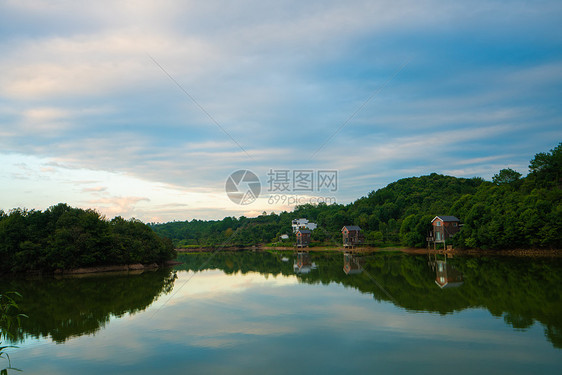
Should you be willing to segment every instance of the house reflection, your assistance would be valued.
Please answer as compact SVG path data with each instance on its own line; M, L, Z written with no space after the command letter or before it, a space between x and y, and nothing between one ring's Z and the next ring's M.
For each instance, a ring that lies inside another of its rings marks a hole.
M354 256L350 253L346 252L345 254L344 252L344 263L343 270L346 274L347 275L359 274L363 272L363 268L361 265L361 258Z
M297 274L308 274L313 270L317 268L316 264L312 261L309 252L297 252L296 257L294 261L294 272Z
M437 260L435 269L436 271L436 278L435 283L441 288L449 288L458 287L463 284L463 274L458 270L449 262L449 263L445 260Z
M435 283L442 289L445 288L452 288L461 286L464 282L462 272L457 269L451 262L447 262L447 257L443 260L437 259L437 254L434 254L435 258L431 259L431 255L428 263L430 266L436 273Z

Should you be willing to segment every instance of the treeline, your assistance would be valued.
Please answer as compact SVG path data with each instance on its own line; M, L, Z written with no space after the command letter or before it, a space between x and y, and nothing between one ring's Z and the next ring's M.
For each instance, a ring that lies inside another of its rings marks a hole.
M401 242L417 241L416 245L423 246L431 221L435 215L449 211L456 201L464 195L475 194L480 186L486 182L480 178L468 179L432 174L427 176L406 178L393 183L347 205L337 204L328 205L324 204L297 206L293 212L265 213L255 218L229 217L219 220L204 221L198 220L151 225L154 230L161 235L172 239L177 246L201 246L236 245L245 246L277 242L283 233L291 236L284 244L290 245L295 241L291 225L292 219L305 218L318 224L318 228L312 232L313 245L341 245L341 228L345 225L359 225L364 232L366 244L374 246L396 245ZM404 220L409 217L406 231L401 231ZM414 238L411 234L412 230L419 234Z
M169 239L161 238L145 224L135 219L126 220L118 216L109 221L95 211L76 208L61 203L44 211L16 209L7 213L0 211L0 274L36 270L46 271L65 270L76 268L137 263L160 263L175 257L174 246Z
M324 204L297 206L293 212L265 213L255 218L227 217L222 220L208 221L195 220L151 225L156 232L173 240L176 246L244 246L277 242L282 234L292 235L284 243L290 246L294 241L291 225L293 219L304 218L317 223L318 227L312 234L313 244L334 245L341 244L341 228L345 225L359 225L364 232L366 245L379 246L394 244L415 247L426 247L426 237L431 228L430 222L437 215L456 215L464 226L454 240L454 246L464 248L562 248L562 227L560 223L562 212L562 142L557 147L547 153L539 153L531 160L527 177L509 168L499 171L494 177L492 182L477 178L468 179L436 174L402 179L346 205L337 204L329 205Z
M562 142L548 153L538 153L530 163L530 173L524 178L517 172L511 169L504 169L494 176L493 183L480 187L475 194L463 196L451 207L450 212L460 218L463 223L462 229L454 239L454 244L460 247L477 248L562 248Z

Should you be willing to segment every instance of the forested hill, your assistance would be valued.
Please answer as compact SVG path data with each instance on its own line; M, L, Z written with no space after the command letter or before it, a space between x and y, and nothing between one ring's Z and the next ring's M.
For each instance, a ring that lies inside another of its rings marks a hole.
M145 224L135 219L126 220L118 216L111 220L106 220L96 211L73 208L61 203L44 211L16 209L7 214L0 210L0 274L5 273L35 270L45 271L64 270L75 268L140 263L160 263L176 257L173 244L169 239L161 238Z
M195 220L151 225L156 232L172 239L177 246L255 245L278 241L281 234L292 234L291 219L305 218L318 224L318 228L312 232L312 239L318 244L341 244L341 228L345 225L359 225L365 233L366 244L377 246L400 243L406 246L426 247L425 239L430 228L430 222L437 215L452 215L458 217L463 225L460 232L454 238L454 246L473 248L562 248L562 142L557 147L546 153L538 153L530 162L528 175L524 177L518 172L508 168L498 172L491 182L478 178L467 179L436 174L402 179L369 194L347 205L336 204L330 205L323 204L298 206L293 212L270 213L253 218L239 217L227 217L222 220L210 221ZM295 240L291 238L285 243L290 244Z

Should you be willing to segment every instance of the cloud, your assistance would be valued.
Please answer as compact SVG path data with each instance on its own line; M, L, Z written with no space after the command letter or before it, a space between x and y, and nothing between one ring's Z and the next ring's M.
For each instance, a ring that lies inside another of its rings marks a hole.
M81 190L84 192L103 192L107 190L107 187L103 186L98 186L94 187L84 188Z
M559 51L562 9L552 0L531 6L525 2L507 5L500 2L375 1L264 2L245 0L235 5L225 1L193 2L49 2L31 1L7 1L0 5L0 70L0 145L4 154L31 155L46 160L36 176L52 178L59 172L74 176L68 180L101 181L81 188L108 187L103 193L76 188L71 195L82 193L84 204L104 193L112 197L145 197L152 200L128 205L107 204L137 215L149 209L143 217L164 218L175 213L154 193L161 189L171 191L180 205L191 199L190 212L214 216L246 212L224 200L224 180L234 169L249 168L263 176L271 168L296 168L339 169L344 178L337 199L344 202L410 173L452 172L465 176L476 172L489 176L500 164L522 166L533 154L553 147L552 140L560 138L559 88L562 83L562 55ZM312 161L309 156L406 61L410 61ZM127 193L117 183L103 179L118 175L153 185L141 192ZM189 97L194 98L229 135L225 135ZM272 210L261 201L247 213ZM450 155L446 161L436 162L434 152ZM148 56L152 56L176 81L172 81ZM212 201L217 199L229 210L224 212ZM228 137L233 138L250 154L250 158ZM19 186L16 182L6 181L9 186Z
M26 55L24 60L17 63L13 60L3 64L8 73L3 76L1 94L7 97L19 99L37 99L49 97L61 97L68 98L76 95L89 96L106 94L110 91L118 91L150 77L147 61L143 61L144 48L149 47L150 42L143 40L144 46L140 43L140 36L124 36L108 34L104 35L81 36L64 39L56 38L39 41L31 41L18 47L20 55ZM155 44L166 44L163 39L155 42Z
M88 207L95 208L107 215L107 216L112 217L120 215L123 215L127 217L134 216L137 208L138 203L143 202L150 202L150 199L146 197L109 197L105 198L93 199L88 201Z

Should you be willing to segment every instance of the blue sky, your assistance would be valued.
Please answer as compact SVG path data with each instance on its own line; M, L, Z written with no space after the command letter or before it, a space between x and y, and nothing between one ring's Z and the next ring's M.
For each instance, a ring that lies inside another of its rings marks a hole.
M95 208L110 217L119 215L153 221L218 218L292 209L289 205L268 204L267 177L268 170L338 170L338 191L328 194L344 204L401 178L435 172L462 177L478 176L489 179L502 168L510 167L526 175L530 158L562 142L562 3L558 1L343 1L166 1L67 1L3 0L0 9L0 209L19 207L42 209L59 202ZM224 189L228 175L238 169L251 169L262 181L262 195L253 204L242 206L229 201ZM203 111L185 93L194 98Z

